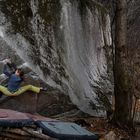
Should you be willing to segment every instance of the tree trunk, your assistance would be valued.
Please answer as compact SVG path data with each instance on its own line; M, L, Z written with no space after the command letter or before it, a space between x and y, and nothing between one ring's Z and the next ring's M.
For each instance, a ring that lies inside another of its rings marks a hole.
M132 97L131 80L130 73L128 69L129 61L127 50L127 43L126 39L127 27L127 20L126 16L127 10L127 5L126 0L116 0L116 19L115 38L115 58L114 75L115 91L114 89L115 95L115 110L113 119L116 123L121 125L121 126L133 124L131 122L131 115L132 101Z

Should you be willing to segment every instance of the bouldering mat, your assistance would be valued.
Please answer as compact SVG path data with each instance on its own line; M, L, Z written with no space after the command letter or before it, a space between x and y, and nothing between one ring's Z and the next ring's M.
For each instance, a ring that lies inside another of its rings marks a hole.
M42 128L44 134L46 134L54 138L56 138L60 140L97 140L99 139L98 135L95 134L90 132L89 131L74 123L69 122L65 122L53 121L52 122L48 121L37 121L36 124L40 127Z
M33 120L29 118L23 113L21 113L19 112L6 109L0 109L0 126L3 127L21 127L33 124Z

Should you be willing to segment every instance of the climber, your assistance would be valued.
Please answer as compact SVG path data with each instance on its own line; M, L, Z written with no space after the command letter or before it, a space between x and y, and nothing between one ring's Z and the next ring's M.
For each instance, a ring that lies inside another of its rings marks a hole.
M7 69L5 69L3 70L4 74L6 72L7 76L9 76L8 85L7 87L0 85L0 92L1 92L6 95L9 96L17 96L25 92L26 91L30 90L31 91L36 92L34 93L39 93L41 89L43 91L48 91L46 90L48 89L40 87L36 87L32 85L28 85L21 87L20 88L20 84L24 81L24 71L23 73L22 69L16 69L15 73L14 74L8 73L7 72L8 72Z

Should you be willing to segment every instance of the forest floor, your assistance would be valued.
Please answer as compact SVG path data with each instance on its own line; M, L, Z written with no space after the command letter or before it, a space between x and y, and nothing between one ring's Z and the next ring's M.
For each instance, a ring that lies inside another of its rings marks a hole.
M100 140L106 140L105 137L106 135L110 135L108 136L112 138L110 139L106 139L109 140L118 140L124 138L127 140L127 139L129 140L130 138L130 136L128 132L123 130L123 129L118 128L115 126L114 126L110 123L109 123L107 119L94 117L89 117L85 118L71 118L67 119L69 118L66 119L67 121L71 121L76 123L82 126L83 127L84 127L91 132L92 132L99 135L100 136Z
M140 127L136 127L136 131L135 136L133 136L127 131L123 129L121 129L111 124L108 120L104 118L92 117L87 115L76 109L73 109L73 110L60 114L59 114L55 116L49 117L50 118L59 120L63 121L72 122L77 124L95 134L97 134L101 137L100 138L99 140L140 140ZM31 125L31 129L30 127L23 128L17 128L17 130L14 128L2 129L3 132L0 133L0 136L3 134L4 137L2 137L0 137L0 139L1 140L15 140L15 139L11 139L5 138L5 136L8 137L7 136L9 137L9 134L13 133L10 136L11 137L13 137L15 134L16 132L16 138L18 133L19 140L21 140L22 135L22 137L23 140L24 140L23 134L27 131L28 132L28 130L36 130L37 129L35 125L32 129L32 126ZM38 113L35 115L39 115ZM29 129L27 130L23 130L25 129ZM36 139L33 140L37 140L37 137ZM29 137L28 134L27 136ZM31 131L33 132L35 131ZM22 134L20 136L19 135ZM26 138L25 140L27 140Z
M66 121L71 121L76 123L82 126L83 127L84 127L91 132L92 132L99 135L100 136L100 140L140 140L140 126L136 126L135 129L135 134L132 135L131 133L126 130L119 128L113 125L109 122L108 121L107 119L94 117L88 117L86 118L70 118L68 119L67 117Z

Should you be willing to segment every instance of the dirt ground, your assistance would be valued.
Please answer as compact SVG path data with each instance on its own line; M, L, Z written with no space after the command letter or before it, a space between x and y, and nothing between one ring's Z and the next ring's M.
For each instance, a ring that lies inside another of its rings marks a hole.
M70 118L65 120L68 121L74 122L82 126L83 127L84 127L91 132L92 132L99 135L100 137L101 138L102 138L107 134L112 131L117 136L115 137L122 139L120 138L130 139L129 133L121 129L114 126L110 123L109 123L107 119L101 118L90 117L86 118Z

